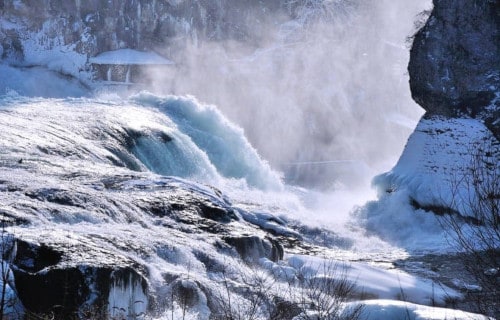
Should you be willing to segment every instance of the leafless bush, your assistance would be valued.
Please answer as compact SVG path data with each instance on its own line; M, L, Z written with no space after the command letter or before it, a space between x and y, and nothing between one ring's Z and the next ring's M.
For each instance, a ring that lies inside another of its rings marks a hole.
M325 261L320 268L316 270L311 274L307 274L301 273L297 274L297 282L291 294L300 307L300 313L294 318L298 320L317 320L319 319L332 320L342 319L349 320L359 319L362 310L362 306L346 311L344 309L345 303L352 299L354 295L356 287L354 283L347 278L347 270L345 265L340 266L336 263L329 262Z
M481 287L481 292L473 294L468 298L477 300L475 311L499 317L499 309L500 249L500 168L499 161L500 147L497 143L489 141L476 144L470 149L471 159L470 165L462 175L455 178L452 184L453 193L451 207L459 212L441 216L441 222L453 242L463 254L463 262L466 269L474 278Z
M225 274L222 281L224 289L215 296L221 310L221 314L213 319L228 320L242 320L261 319L282 320L286 319L305 320L335 320L339 319L356 320L361 316L362 306L346 310L344 304L354 297L355 285L347 279L347 272L345 267L339 267L334 263L326 261L321 268L313 271L311 267L307 273L301 270L284 282L277 278L274 274L263 271L255 271L251 274L243 276L243 280L238 284L232 281ZM234 295L235 291L239 295Z
M276 284L276 279L270 274L260 270L252 269L250 274L229 274L227 269L225 268L220 274L221 290L216 290L213 297L219 310L219 314L214 317L214 319L227 320L246 320L271 319L271 314L274 306L273 301L272 287ZM233 280L233 278L239 278L238 282Z

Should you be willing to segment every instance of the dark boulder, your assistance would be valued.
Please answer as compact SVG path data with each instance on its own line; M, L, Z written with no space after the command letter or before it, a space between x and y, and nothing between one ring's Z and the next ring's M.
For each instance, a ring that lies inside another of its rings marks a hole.
M206 202L200 202L198 205L198 209L200 216L204 217L204 218L208 219L222 223L228 223L238 219L233 209L220 207L212 203Z
M195 307L201 303L206 303L206 297L203 291L200 287L201 286L199 282L189 279L176 279L172 284L171 291L172 289L172 295L178 304L183 307L190 308Z
M118 314L123 309L132 311L131 307L141 311L148 307L148 283L144 276L136 270L140 269L124 264L111 265L97 261L93 266L75 261L78 256L77 248L65 248L16 239L16 255L11 264L15 280L17 293L20 300L29 313L41 315L51 314L57 319L70 319L79 314L91 311L93 316L109 314ZM123 305L129 303L129 300L134 300L133 306ZM137 299L145 300L138 305Z
M242 258L244 260L248 262L257 262L261 258L266 258L272 261L277 261L283 259L284 252L282 247L276 240L269 238L262 239L261 237L255 236L229 236L224 238L224 241L236 249L236 250Z
M53 313L57 315L59 319L69 318L77 313L79 309L85 302L89 294L89 289L85 284L85 277L78 268L50 269L37 272L30 272L17 268L13 268L18 296L28 311L38 314L46 314Z

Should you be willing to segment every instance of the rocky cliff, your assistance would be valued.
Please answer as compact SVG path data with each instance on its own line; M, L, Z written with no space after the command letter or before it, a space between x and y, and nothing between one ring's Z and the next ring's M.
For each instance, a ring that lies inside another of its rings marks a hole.
M81 64L72 68L55 68L62 72L76 76L86 68L87 58L102 52L124 48L130 48L140 50L154 50L166 54L187 39L194 41L232 39L259 42L258 35L265 35L264 30L269 23L275 23L282 14L276 14L278 10L284 15L293 15L295 5L286 6L282 0L268 1L237 1L219 0L215 1L171 0L148 1L140 0L88 1L73 0L69 1L51 0L36 1L30 0L15 1L11 0L0 0L0 55L2 59L30 65L44 63L39 57L41 51L61 50L82 55Z
M104 52L125 48L135 49L141 51L154 51L167 58L178 56L187 44L199 45L204 41L215 41L230 40L233 44L243 42L246 48L257 47L269 40L269 30L284 22L301 16L307 11L301 23L315 15L310 14L309 9L324 5L321 1L298 1L276 0L269 1L191 0L159 0L155 1L135 0L91 1L73 0L69 1L47 0L40 1L24 0L0 0L0 61L19 66L42 66L65 75L69 75L86 82L94 78L93 70L88 59Z
M457 1L452 0L435 0L432 14L423 28L415 35L408 68L410 76L410 86L414 100L426 110L428 115L444 115L454 117L469 117L484 120L486 124L498 139L500 132L499 112L500 108L499 92L500 88L500 1L494 0Z
M472 176L480 173L486 177L498 177L500 158L500 21L500 0L491 0L434 0L434 7L428 21L415 35L410 54L409 71L412 97L427 111L411 136L398 163L391 171L376 178L374 182L386 196L403 192L415 208L438 213L458 212L467 216L474 216L471 207L477 199L474 189L477 183L472 184ZM490 183L487 179L481 178L479 183ZM495 188L495 182L491 182L490 188Z

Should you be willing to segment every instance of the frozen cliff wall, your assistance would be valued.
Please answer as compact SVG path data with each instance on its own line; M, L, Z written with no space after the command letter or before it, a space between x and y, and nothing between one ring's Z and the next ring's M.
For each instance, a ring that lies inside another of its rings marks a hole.
M284 7L281 0L269 1L239 1L218 0L214 1L170 0L147 1L143 0L84 1L78 0L65 1L57 0L0 0L0 39L3 49L3 58L9 55L22 55L22 39L26 37L23 32L41 33L40 44L48 42L52 39L58 38L60 43L66 45L74 44L77 52L94 55L100 52L127 47L141 50L163 48L179 37L204 38L213 40L224 39L245 39L259 27L264 28L270 18L274 20L276 11Z
M153 1L139 0L86 1L76 0L63 1L59 0L0 0L0 60L12 64L26 66L44 66L60 73L73 76L83 81L92 79L92 72L87 59L103 52L125 48L147 51L155 51L168 57L177 49L182 49L187 40L196 44L202 41L236 40L251 45L257 45L266 39L269 27L297 16L298 12L306 6L308 1L291 2L284 0L261 1L227 0L157 0Z
M434 8L424 27L415 35L409 62L410 85L413 99L425 109L426 113L411 136L399 161L391 171L375 178L374 184L380 189L383 201L404 197L415 208L440 213L458 212L466 216L475 216L471 207L478 199L474 190L477 186L473 174L479 172L485 176L478 182L483 184L500 175L500 122L499 77L500 55L500 0L434 0Z

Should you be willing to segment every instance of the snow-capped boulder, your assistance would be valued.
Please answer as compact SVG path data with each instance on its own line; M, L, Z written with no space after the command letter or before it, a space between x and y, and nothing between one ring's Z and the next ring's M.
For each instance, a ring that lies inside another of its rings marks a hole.
M412 134L396 166L390 171L376 177L373 182L381 196L404 192L410 196L409 200L415 208L431 211L437 214L457 213L471 217L475 215L473 204L475 195L470 184L474 170L484 170L481 174L493 176L498 176L498 166L493 165L500 163L500 144L483 122L475 119L459 118L449 118L442 116L428 116L421 120Z

